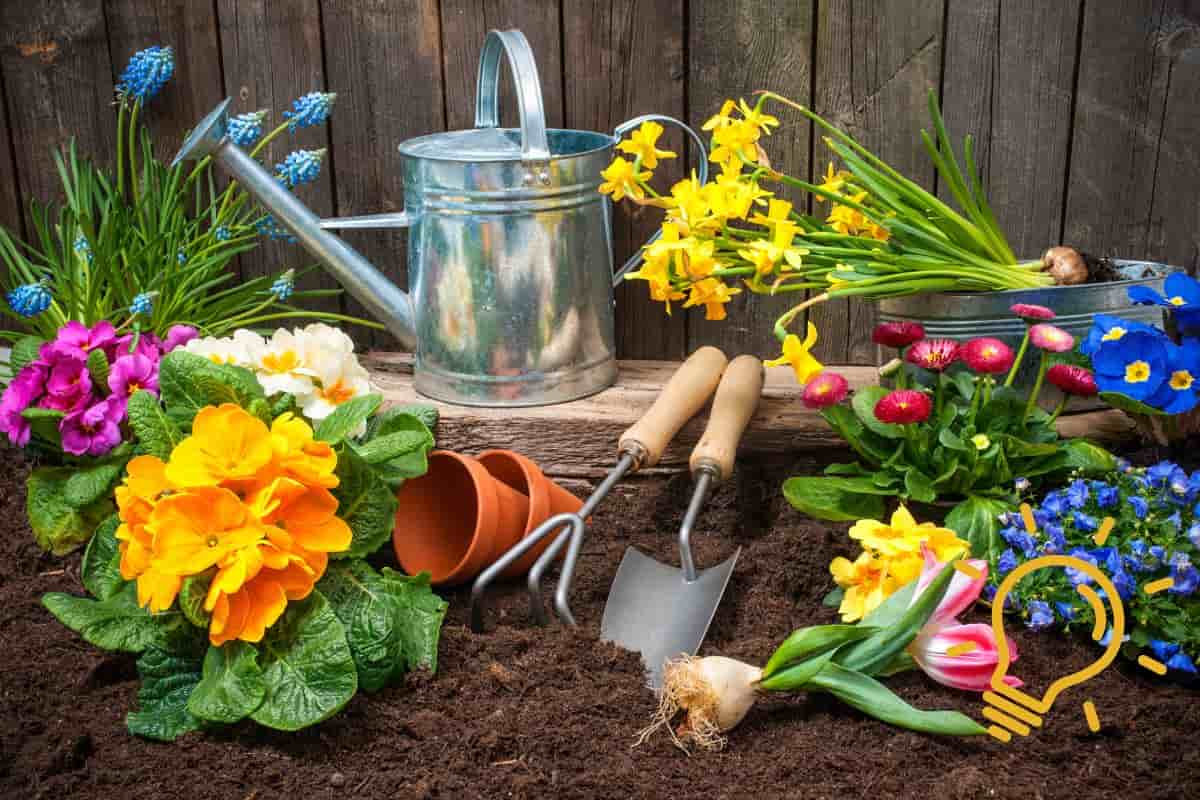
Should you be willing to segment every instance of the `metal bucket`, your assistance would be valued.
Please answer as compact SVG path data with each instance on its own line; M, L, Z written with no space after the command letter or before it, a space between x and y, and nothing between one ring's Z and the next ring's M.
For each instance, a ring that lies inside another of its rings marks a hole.
M928 337L949 338L961 341L984 336L1000 339L1016 350L1025 335L1026 323L1011 313L1010 307L1017 303L1041 305L1053 309L1057 315L1053 324L1069 332L1079 340L1086 338L1095 314L1109 314L1157 326L1164 326L1164 315L1161 307L1132 305L1126 291L1133 286L1147 286L1161 292L1167 276L1181 268L1155 262L1114 259L1110 262L1125 276L1143 276L1149 269L1155 277L1132 277L1127 280L1072 286L1057 286L1038 289L969 293L946 293L917 295L882 300L878 304L880 322L917 322L923 326ZM1027 357L1015 382L1018 388L1032 388L1036 375L1038 359ZM1046 387L1042 394L1042 405L1053 405L1062 397L1054 387ZM893 348L877 347L877 364L882 365L895 356ZM1077 399L1073 408L1085 408L1083 402ZM1100 403L1094 401L1085 407L1098 407Z

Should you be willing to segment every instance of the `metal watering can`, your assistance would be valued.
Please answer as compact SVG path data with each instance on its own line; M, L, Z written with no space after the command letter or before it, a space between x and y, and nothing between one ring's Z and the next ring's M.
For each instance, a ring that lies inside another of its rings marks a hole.
M405 185L404 212L322 221L260 165L226 137L229 98L203 119L184 144L174 161L212 156L407 348L415 351L414 388L424 396L456 404L501 407L545 405L584 397L610 386L616 378L612 289L640 256L636 255L614 276L611 235L611 204L597 189L619 138L645 120L660 120L681 127L697 145L700 178L705 179L707 153L697 133L673 118L649 114L624 123L611 135L590 131L547 129L534 55L522 32L490 31L483 46L478 75L475 129L418 136L399 145ZM412 227L408 242L409 293L405 293L329 229L397 228ZM501 54L507 56L520 108L520 130L499 128L498 92Z

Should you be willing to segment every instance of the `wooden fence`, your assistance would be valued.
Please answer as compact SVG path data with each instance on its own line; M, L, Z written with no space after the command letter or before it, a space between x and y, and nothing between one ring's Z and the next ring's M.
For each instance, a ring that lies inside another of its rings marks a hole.
M1061 240L1095 253L1162 260L1196 268L1200 254L1200 2L1166 0L3 0L0 14L0 223L22 230L29 200L54 198L57 184L50 151L73 135L84 153L112 159L115 119L111 103L115 78L134 51L154 43L176 48L177 75L151 108L164 156L174 150L184 131L227 94L240 111L269 108L277 118L295 96L318 88L340 93L335 113L326 128L301 132L303 147L329 147L325 171L303 196L323 216L399 210L403 194L394 145L416 134L470 126L479 46L490 28L520 27L537 54L550 125L606 131L637 113L658 112L700 123L727 98L768 87L812 106L855 134L906 173L930 186L935 178L917 134L927 124L925 92L938 87L952 135L972 134L995 209L1018 254L1032 255ZM741 296L724 323L707 323L697 311L667 317L638 284L618 290L618 336L623 357L676 359L703 342L736 351L777 352L769 328L784 299ZM872 310L867 304L836 302L813 311L823 335L819 354L829 362L866 363L874 357L869 339ZM802 177L823 172L828 153L809 125L791 119L766 144L775 165ZM405 278L402 232L353 235L354 244L399 281ZM306 263L302 252L272 242L241 261L245 275ZM631 214L618 210L617 255L624 257L654 226L653 213ZM328 277L313 273L308 285L329 286ZM272 156L280 158L295 143L284 141ZM682 175L676 163L662 177ZM353 314L356 303L334 300Z

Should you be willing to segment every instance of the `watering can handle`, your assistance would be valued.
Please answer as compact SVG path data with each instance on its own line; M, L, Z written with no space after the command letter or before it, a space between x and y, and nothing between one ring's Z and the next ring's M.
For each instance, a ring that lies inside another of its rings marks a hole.
M701 185L707 182L708 172L708 152L703 140L690 126L672 117L654 114L647 114L630 119L617 127L613 133L617 140L646 121L659 121L671 124L680 128L690 137L698 152L698 160L697 177ZM644 248L657 240L661 235L661 228L637 250L613 276L613 287L619 286L628 272L641 261Z
M518 29L504 31L492 30L487 34L480 57L477 86L475 128L496 128L500 125L499 102L500 58L502 52L506 57L512 73L517 95L522 136L522 161L528 165L537 163L540 181L548 183L549 175L544 169L550 157L541 87L533 52L526 37Z

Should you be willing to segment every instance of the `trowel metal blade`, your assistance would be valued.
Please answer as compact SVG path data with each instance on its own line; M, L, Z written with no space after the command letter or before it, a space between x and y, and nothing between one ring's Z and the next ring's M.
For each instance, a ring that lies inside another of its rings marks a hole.
M630 547L626 551L616 574L601 622L601 638L642 654L652 688L661 688L664 662L684 654L695 655L703 641L733 572L740 548L723 563L698 573L696 580L687 582L681 569L666 565Z

